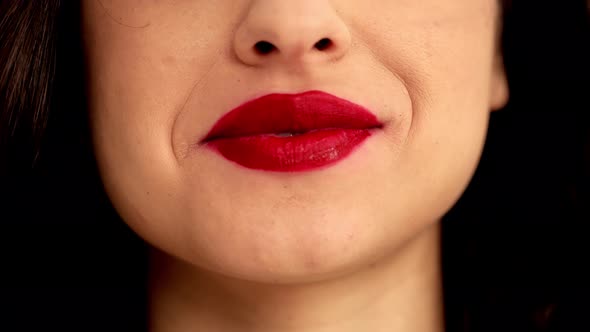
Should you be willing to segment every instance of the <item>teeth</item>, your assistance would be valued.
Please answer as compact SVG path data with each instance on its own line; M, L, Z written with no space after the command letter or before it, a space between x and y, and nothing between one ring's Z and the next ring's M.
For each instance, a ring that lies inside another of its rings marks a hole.
M275 135L278 137L290 137L294 136L294 134L289 132L284 132L286 133L279 133Z

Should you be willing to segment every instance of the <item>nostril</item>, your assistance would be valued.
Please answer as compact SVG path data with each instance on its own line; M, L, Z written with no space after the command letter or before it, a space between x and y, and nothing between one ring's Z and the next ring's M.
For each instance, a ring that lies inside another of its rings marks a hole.
M255 51L259 54L264 55L268 54L274 51L275 50L275 46L271 43L266 41L258 41L254 46Z
M322 51L327 49L331 47L333 43L332 42L329 38L324 38L320 40L313 46L316 48L316 49Z

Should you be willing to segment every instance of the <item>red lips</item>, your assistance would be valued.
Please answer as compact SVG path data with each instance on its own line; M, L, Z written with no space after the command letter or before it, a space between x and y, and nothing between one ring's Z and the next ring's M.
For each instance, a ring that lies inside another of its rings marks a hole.
M320 91L310 91L302 94L270 94L246 103L229 112L217 122L202 142L219 153L227 159L248 168L261 170L285 172L306 171L333 164L343 159L372 134L372 130L383 127L376 116L364 108L351 102Z

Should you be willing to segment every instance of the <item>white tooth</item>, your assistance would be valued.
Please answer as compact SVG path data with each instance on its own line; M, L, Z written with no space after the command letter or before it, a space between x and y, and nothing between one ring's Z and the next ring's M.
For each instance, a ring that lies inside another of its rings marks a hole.
M282 133L276 134L276 136L281 137L292 137L293 135L293 133L285 132L286 133Z

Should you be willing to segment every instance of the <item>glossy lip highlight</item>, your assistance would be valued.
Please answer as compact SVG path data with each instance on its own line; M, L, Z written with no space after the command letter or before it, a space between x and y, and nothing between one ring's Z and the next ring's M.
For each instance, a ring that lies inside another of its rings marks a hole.
M286 172L309 171L335 163L345 158L371 135L375 129L379 129L383 126L372 113L363 107L348 101L320 91L311 91L299 94L270 94L245 103L224 115L213 127L200 143L218 152L227 159L247 168L270 171Z

